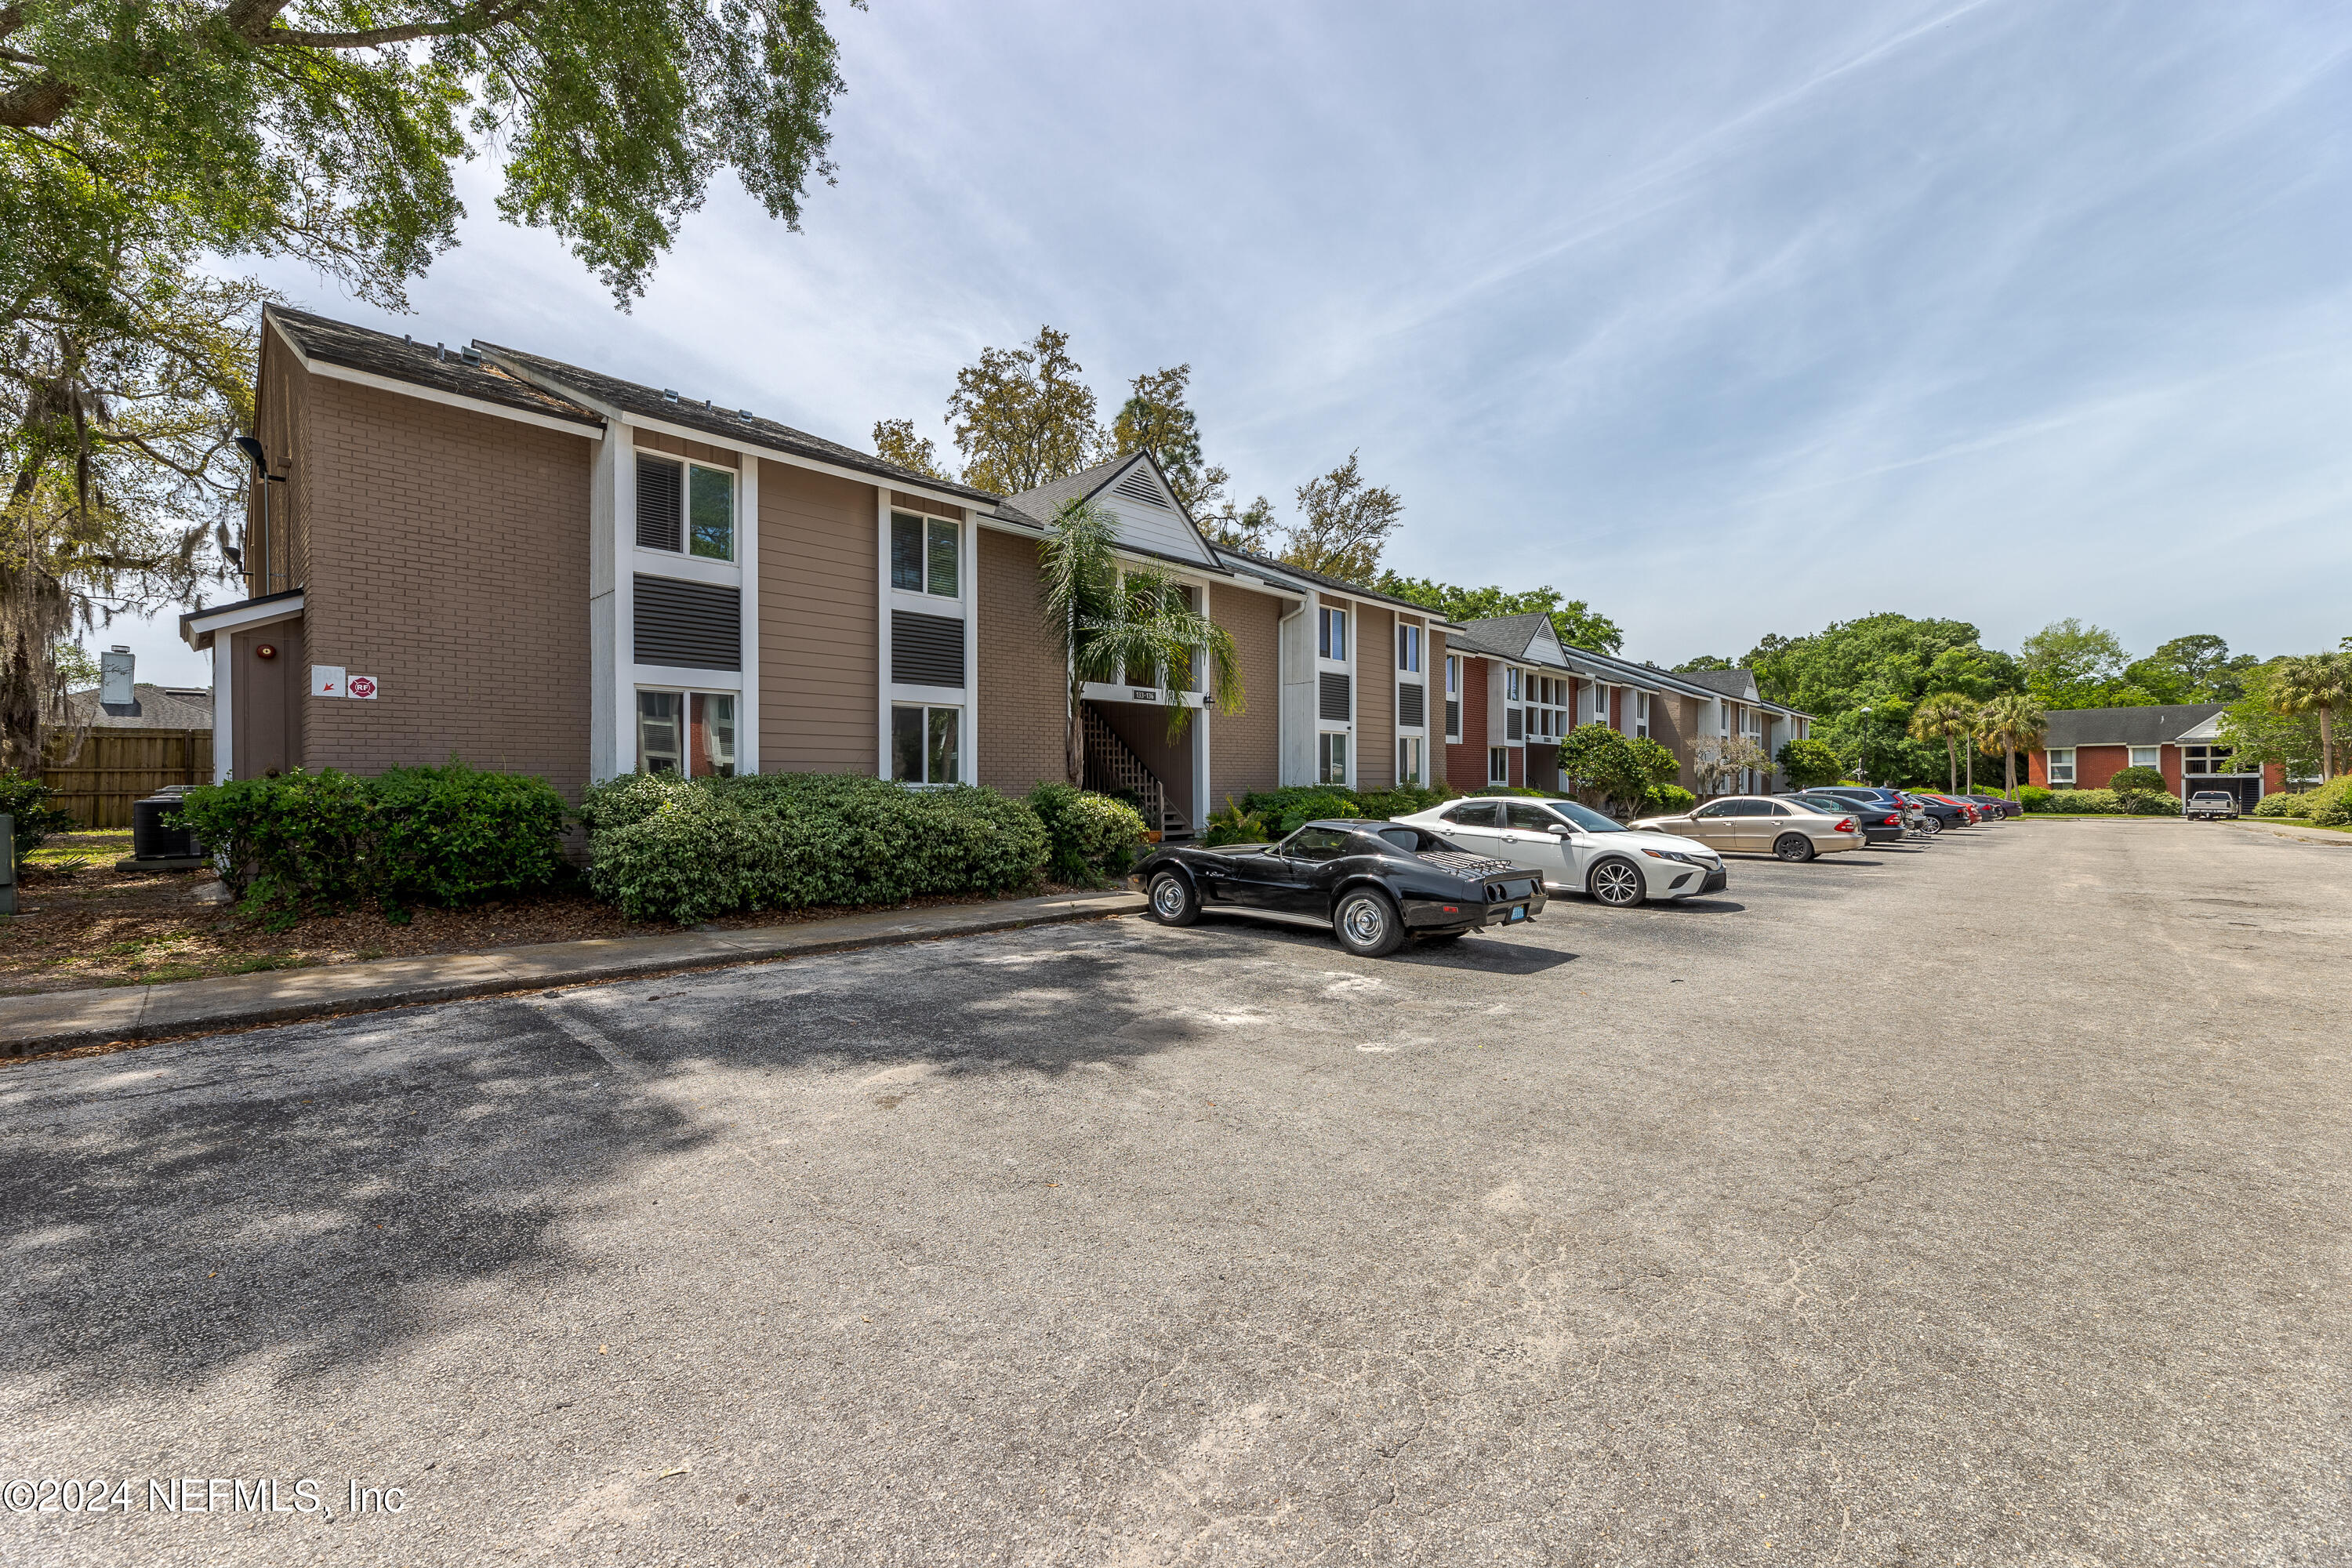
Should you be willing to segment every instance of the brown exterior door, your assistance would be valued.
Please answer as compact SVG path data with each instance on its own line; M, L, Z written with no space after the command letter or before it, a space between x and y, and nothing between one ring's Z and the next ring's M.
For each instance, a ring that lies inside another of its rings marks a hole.
M301 764L303 754L301 727L302 703L309 686L301 622L290 621L229 634L231 673L232 776L241 779L258 778L287 772Z

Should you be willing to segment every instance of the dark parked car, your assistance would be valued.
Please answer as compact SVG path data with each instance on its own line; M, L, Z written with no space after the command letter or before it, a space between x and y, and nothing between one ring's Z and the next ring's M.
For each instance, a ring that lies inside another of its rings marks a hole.
M1901 841L1906 833L1901 806L1883 801L1860 801L1846 795L1813 791L1784 794L1778 798L1808 805L1813 809L1843 811L1853 816L1857 828L1864 833L1869 845Z
M1503 861L1470 854L1434 833L1404 824L1338 818L1307 823L1277 845L1166 846L1150 854L1130 872L1129 884L1147 891L1150 917L1167 925L1192 925L1206 906L1307 915L1328 921L1342 945L1360 955L1376 957L1394 952L1411 935L1446 941L1491 924L1520 924L1542 910L1546 900L1539 875Z
M2023 816L2022 805L1997 795L1973 794L1962 797L1979 805L1983 814L1989 818L2006 819Z
M1918 826L1930 835L1953 827L1967 826L1966 814L1955 804L1922 794L1914 794L1886 787L1829 786L1812 793L1834 795L1860 802L1885 802L1903 811L1924 813Z

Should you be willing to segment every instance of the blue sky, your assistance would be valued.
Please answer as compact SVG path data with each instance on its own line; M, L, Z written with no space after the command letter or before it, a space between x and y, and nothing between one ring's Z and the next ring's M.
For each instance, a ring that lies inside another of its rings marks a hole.
M796 236L725 184L685 229L646 298L622 315L554 239L498 223L489 170L467 170L464 240L414 289L415 315L387 318L293 270L268 275L296 303L430 339L504 342L757 410L861 446L877 416L911 416L948 448L941 410L957 366L1054 323L1110 411L1135 373L1189 361L1209 456L1287 512L1295 487L1360 448L1365 471L1407 504L1390 564L1450 581L1559 586L1619 620L1631 655L1667 664L1881 610L1970 619L1999 647L2066 615L2113 627L2136 654L2180 633L2212 631L2258 655L2329 647L2352 629L2352 14L2338 6L2047 4L1026 6L877 0L832 14L849 88L834 118L839 185L814 192ZM205 679L163 622L99 636L140 649L142 679Z

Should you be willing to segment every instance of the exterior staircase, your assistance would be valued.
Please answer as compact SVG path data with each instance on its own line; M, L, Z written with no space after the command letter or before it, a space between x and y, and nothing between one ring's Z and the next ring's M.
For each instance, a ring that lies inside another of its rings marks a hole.
M1192 824L1170 805L1166 787L1090 704L1081 710L1086 787L1104 794L1127 793L1137 798L1144 821L1159 828L1166 841L1192 837Z

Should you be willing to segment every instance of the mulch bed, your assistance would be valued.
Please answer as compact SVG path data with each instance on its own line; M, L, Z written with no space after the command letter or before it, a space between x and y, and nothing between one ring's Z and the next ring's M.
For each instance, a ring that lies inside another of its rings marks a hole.
M674 925L633 923L576 886L465 910L416 909L404 925L373 909L305 919L286 931L275 931L224 905L197 901L198 888L215 884L209 872L119 873L113 864L131 851L129 834L60 835L47 841L26 869L16 917L0 917L0 995L166 982L217 975L587 939L675 933ZM743 929L803 923L865 910L821 906L794 911L763 911L719 917L701 929ZM996 901L970 896L935 896L883 908L913 908ZM1078 890L1049 884L1019 896Z

